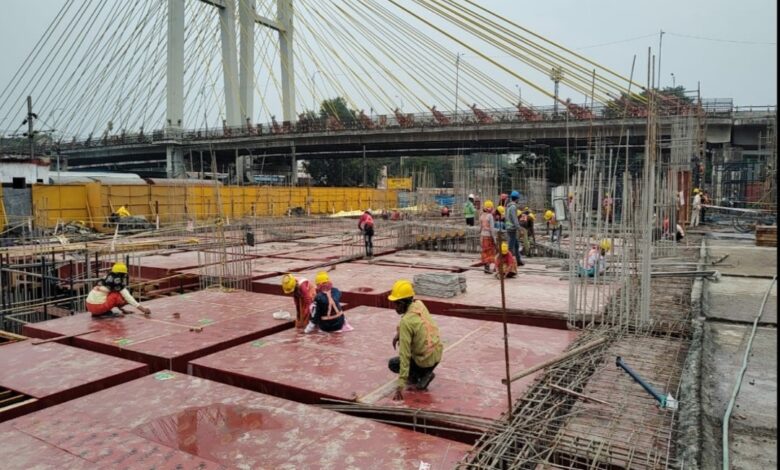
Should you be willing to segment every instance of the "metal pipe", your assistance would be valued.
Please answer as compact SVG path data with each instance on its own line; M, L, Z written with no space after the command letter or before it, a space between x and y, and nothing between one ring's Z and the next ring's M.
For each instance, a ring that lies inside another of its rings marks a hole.
M638 383L650 394L656 399L661 407L665 407L666 403L666 398L657 392L651 385L647 383L632 369L624 362L620 356L617 356L616 361L616 365L621 368L626 372Z

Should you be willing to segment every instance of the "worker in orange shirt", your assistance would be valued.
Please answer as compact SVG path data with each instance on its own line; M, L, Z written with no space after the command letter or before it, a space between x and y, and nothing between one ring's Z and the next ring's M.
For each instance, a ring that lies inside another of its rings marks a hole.
M290 274L285 274L282 278L281 284L284 294L288 295L293 294L296 310L296 317L295 328L305 328L310 321L311 310L316 292L316 288L314 284L305 278L297 278Z
M499 277L501 273L507 278L512 278L517 276L518 272L518 266L517 262L509 249L508 242L502 242L499 252L496 256L495 261L497 272L496 277Z

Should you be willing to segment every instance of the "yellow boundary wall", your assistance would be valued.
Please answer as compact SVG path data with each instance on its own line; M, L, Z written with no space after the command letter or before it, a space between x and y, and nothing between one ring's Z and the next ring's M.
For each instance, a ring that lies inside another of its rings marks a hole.
M198 220L209 220L218 216L217 201L221 201L223 216L230 218L238 218L246 216L283 216L292 208L301 207L312 215L318 215L369 208L376 209L388 209L397 207L397 192L393 190L382 190L367 188L281 187L243 186L221 186L218 191L213 185L149 184L115 185L97 183L50 185L32 185L32 207L34 220L38 227L54 227L58 222L83 221L94 229L102 230L110 214L121 206L125 206L133 215L142 215L153 223L158 215L161 223L182 222L189 219Z

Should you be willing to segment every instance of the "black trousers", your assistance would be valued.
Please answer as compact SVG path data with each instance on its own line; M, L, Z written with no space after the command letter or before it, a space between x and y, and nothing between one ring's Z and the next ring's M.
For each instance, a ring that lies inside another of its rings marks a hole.
M408 380L408 383L415 384L419 382L419 379L435 369L438 363L431 367L425 368L418 366L412 358L410 361L410 368ZM397 356L390 359L388 363L388 367L392 372L397 374L400 373L400 357Z
M367 257L373 257L373 243L372 239L374 234L374 228L366 228L363 232L364 238L364 242L366 254Z
M474 217L470 217L465 219L466 221L466 225L469 226L474 226L475 219Z

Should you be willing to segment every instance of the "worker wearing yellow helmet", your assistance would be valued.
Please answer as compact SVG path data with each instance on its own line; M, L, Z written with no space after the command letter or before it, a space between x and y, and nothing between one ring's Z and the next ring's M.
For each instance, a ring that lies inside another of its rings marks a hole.
M90 292L86 300L86 306L88 311L92 314L93 318L104 318L119 317L133 312L124 309L123 307L129 304L137 309L147 315L151 315L151 310L137 302L127 289L127 283L128 269L125 263L121 262L116 262L112 267L110 273L95 286Z
M315 286L308 280L304 278L297 278L291 274L285 274L281 280L281 286L285 295L293 295L296 311L296 315L295 328L305 328L310 322L310 314L316 291Z
M340 303L341 293L339 289L333 287L330 277L326 271L320 271L315 275L316 293L314 300L314 306L311 317L311 321L305 328L304 333L312 333L318 329L324 332L344 331L348 325L344 314L342 305Z
M505 215L506 209L504 205L499 205L496 209L494 216L494 223L497 230L505 230Z
M694 194L692 203L691 208L691 212L690 227L695 227L699 225L700 221L700 215L702 207L702 197L701 192L698 188L694 188L693 193Z
M552 230L551 237L551 242L559 241L561 236L562 228L556 217L554 212L551 210L546 210L544 214L544 219L547 224L547 228L548 234L550 230Z
M513 278L517 276L518 270L518 265L513 255L509 249L509 244L505 241L501 243L499 252L496 256L495 262L497 269L496 278L500 277L502 274L507 278Z
M497 231L495 225L495 221L492 212L494 206L492 200L486 200L483 205L482 212L479 219L480 227L481 251L481 263L483 264L485 273L490 274L492 270L491 266L494 261L496 254L496 243Z
M403 400L403 392L408 382L414 384L418 390L425 390L435 376L434 370L442 358L443 348L438 327L422 301L414 299L415 292L411 281L404 279L400 279L393 284L388 300L394 303L396 311L401 317L397 332L392 342L394 350L398 344L398 356L390 359L388 363L389 370L399 375L396 390L392 400Z
M590 249L583 259L583 263L578 270L578 276L594 277L598 272L598 275L604 275L606 268L606 259L605 261L606 252L611 249L611 242L607 239L602 239L599 243L593 242Z

